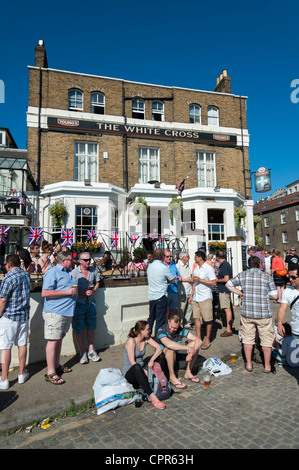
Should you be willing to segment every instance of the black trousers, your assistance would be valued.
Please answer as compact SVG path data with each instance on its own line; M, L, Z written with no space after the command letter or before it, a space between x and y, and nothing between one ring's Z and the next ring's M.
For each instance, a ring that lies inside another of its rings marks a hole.
M137 388L141 388L149 395L153 392L150 386L146 375L143 369L140 365L136 363L129 369L125 376L125 379L131 384L132 384L135 388L137 384Z

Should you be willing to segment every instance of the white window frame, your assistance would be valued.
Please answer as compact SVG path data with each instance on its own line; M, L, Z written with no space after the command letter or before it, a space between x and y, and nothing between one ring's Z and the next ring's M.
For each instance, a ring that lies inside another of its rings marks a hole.
M90 109L91 113L98 114L105 114L105 97L104 93L98 92L92 92L90 96ZM101 112L95 112L95 109L99 111Z
M282 243L288 243L288 239L287 232L282 232Z
M136 119L140 119L144 120L145 118L145 101L139 98L136 98L132 100L132 118ZM138 115L136 115L134 117L134 113Z
M281 224L286 224L286 216L285 212L282 212L280 215L281 220Z
M264 227L269 227L269 218L270 217L266 216L264 218Z
M83 241L87 239L87 231L90 230L96 230L97 228L98 215L97 214L97 208L94 206L88 206L78 205L77 204L75 213L76 229L76 240L79 241ZM83 225L82 223L78 223L78 221L82 222L84 217L90 217L92 223L87 225ZM90 213L87 213L89 209Z
M83 93L81 90L77 89L70 89L68 92L68 109L70 110L83 111ZM75 93L75 97L70 97L71 93ZM71 106L71 102L73 102L72 104Z
M117 208L113 207L111 209L111 231L116 232L119 230L119 212Z
M79 181L83 182L89 179L93 182L98 182L98 143L92 142L75 141L74 150L74 181ZM83 159L83 167L84 165L83 175L80 176L79 164L82 164ZM91 171L93 168L88 166L94 164L95 165L94 177ZM89 152L89 149L94 147L94 152ZM84 145L84 151L80 150ZM93 158L94 162L89 161Z
M152 120L164 122L164 104L162 101L156 100L152 102Z
M296 221L299 221L299 209L295 209L295 217Z
M299 229L297 229L297 241L299 241Z
M269 246L271 244L270 240L270 236L271 235L267 234L265 236L265 245Z
M207 116L208 126L219 126L219 109L215 106L208 106L207 111Z
M160 182L160 149L155 147L139 147L138 152L139 174L139 183L144 184L150 181L156 180Z
M208 226L208 241L225 241L225 224L223 223L209 223ZM215 234L219 234L219 236L215 237ZM219 230L218 228L219 226Z
M197 186L203 188L215 188L216 184L216 157L215 152L203 151L197 151L196 154L197 176ZM209 167L213 167L213 179L208 181L207 179L208 175L208 170L211 168ZM203 175L204 185L201 184L201 180L202 180L200 172L200 168L201 166L201 171L203 171ZM213 163L211 164L207 159L208 155L213 157ZM200 160L200 156L203 156L203 160Z
M193 103L189 105L189 122L193 124L201 124L201 106L197 104ZM199 112L196 112L197 111Z

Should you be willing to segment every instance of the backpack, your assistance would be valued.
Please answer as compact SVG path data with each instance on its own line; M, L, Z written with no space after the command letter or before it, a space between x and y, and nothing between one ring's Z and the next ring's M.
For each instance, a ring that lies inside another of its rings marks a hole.
M153 392L159 400L164 400L169 398L172 394L173 390L170 384L166 378L160 364L158 362L154 362L153 368L148 370L148 380L151 388Z

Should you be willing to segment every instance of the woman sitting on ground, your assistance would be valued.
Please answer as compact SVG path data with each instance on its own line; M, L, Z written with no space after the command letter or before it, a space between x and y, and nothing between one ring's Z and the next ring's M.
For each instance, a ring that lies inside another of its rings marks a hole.
M146 350L147 343L155 349L155 351L148 363L148 368L152 369L155 359L162 353L162 349L153 339L149 337L150 331L149 324L145 321L141 320L136 322L135 326L130 330L125 347L125 353L123 375L127 381L137 388L142 388L149 397L151 402L156 408L161 409L165 408L165 406L152 391L147 378L147 373L143 367L144 365L144 357Z

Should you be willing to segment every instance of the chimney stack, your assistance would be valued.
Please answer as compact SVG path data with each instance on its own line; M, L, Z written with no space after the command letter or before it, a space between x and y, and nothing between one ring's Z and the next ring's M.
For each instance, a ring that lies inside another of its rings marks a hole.
M217 92L223 93L227 93L231 94L231 78L227 76L227 69L224 69L217 79L216 87L215 87L214 91Z
M44 46L44 42L43 40L39 40L38 42L38 46L35 47L35 66L37 67L44 68L48 68L48 65L46 51Z

